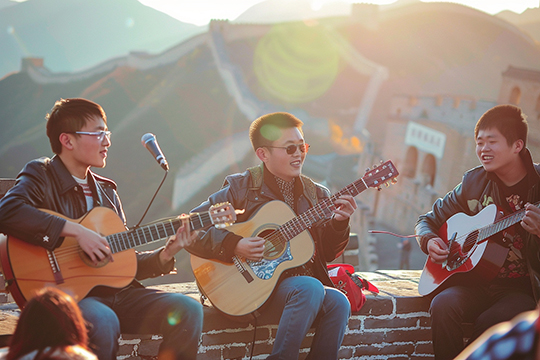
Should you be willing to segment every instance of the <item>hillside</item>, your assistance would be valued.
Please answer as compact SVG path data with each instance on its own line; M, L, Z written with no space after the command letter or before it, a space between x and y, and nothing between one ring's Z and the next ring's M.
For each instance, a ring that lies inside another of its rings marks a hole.
M163 172L139 142L145 132L154 132L171 166L170 174L145 220L172 215L171 201L176 173L188 163L192 169L203 164L209 151L224 157L230 156L214 146L222 141L226 146L232 136L246 130L255 113L280 110L290 111L321 126L314 130L308 127L306 137L313 146L308 159L323 155L359 151L365 143L352 148L355 123L371 85L375 68L385 68L388 75L377 90L366 127L376 145L375 154L384 139L389 100L395 94L425 95L450 94L490 100L496 99L502 73L509 66L539 69L540 47L515 26L498 18L455 4L415 4L379 11L376 26L366 24L365 18L333 17L311 22L292 22L266 25L214 22L207 33L199 35L155 55L120 56L83 73L57 74L39 68L10 75L0 80L0 177L14 177L27 160L51 153L44 132L44 115L60 97L85 97L96 101L105 107L113 135L108 167L98 172L118 182L130 224L137 222L162 178ZM255 159L240 156L228 169L208 175L209 185L195 194L180 210L185 211L203 200L210 190L219 187L226 173L242 170ZM29 0L31 6L62 0ZM329 170L323 160L317 166ZM45 56L45 67L49 68L49 58ZM306 163L306 169L318 169ZM121 0L132 5L133 1Z
M183 23L163 13L143 5L136 0L94 0L90 1L80 0L28 0L21 3L7 2L3 0L0 4L0 22L4 29L0 34L0 47L2 51L0 65L0 79L7 73L19 71L22 57L44 57L48 68L55 72L71 72L91 67L110 58L127 54L133 51L143 51L153 53L160 52L196 34L204 31L204 27Z
M306 26L306 35L296 36L298 23L286 23L269 26L263 36L234 41L229 44L229 54L234 63L240 66L249 88L260 98L287 107L292 105L301 107L312 115L335 120L347 131L351 130L370 79L368 74L364 74L354 69L354 64L340 58L334 80L321 95L303 102L294 102L292 96L280 96L276 90L273 96L257 72L257 58L263 43L282 44L266 50L267 55L258 57L272 60L276 65L270 64L270 60L265 60L265 71L273 65L275 73L264 77L275 83L284 72L297 81L302 72L290 58L294 54L295 60L303 64L314 64L333 51L329 46L322 48L319 43L319 52L309 52L309 44L316 41L316 33L327 27L333 27L359 53L369 60L388 69L389 76L380 89L367 128L376 143L382 143L385 133L384 123L387 116L387 105L393 95L408 94L412 96L455 95L477 99L495 100L501 84L501 75L510 65L531 69L540 69L540 47L531 37L516 26L498 18L468 7L449 3L435 3L401 2L401 6L389 7L375 15L377 22L368 24L368 17L339 17L320 19ZM280 0L271 0L259 4L260 9L265 6ZM296 86L294 81L285 82L284 89ZM242 18L249 19L246 12Z
M145 132L154 132L170 164L172 174L176 172L181 164L213 142L240 129L239 124L246 125L227 95L213 67L208 48L202 46L176 63L142 71L135 71L127 67L118 67L109 73L66 84L37 84L24 73L14 74L0 81L0 96L2 105L0 110L1 128L0 166L2 177L14 177L27 160L44 155L52 156L45 132L45 115L57 99L71 97L85 97L100 103L107 113L109 126L112 132L112 145L107 167L96 171L117 181L130 224L137 222L162 178L163 171L139 141ZM158 217L171 215L170 198L174 176L170 175L146 218L147 222Z
M380 105L387 103L390 97L396 94L410 94L414 96L445 94L465 96L475 99L496 100L499 91L503 73L510 65L530 69L540 69L540 48L538 43L534 41L518 27L474 9L447 3L427 3L413 5L392 10L381 14L379 24L376 30L368 30L360 24L343 25L340 29L358 51L369 56L371 60L386 65L390 70L390 76L377 100ZM384 130L378 127L372 122L369 128L375 138L384 137ZM384 106L380 106L381 113L373 115L382 119L386 116Z

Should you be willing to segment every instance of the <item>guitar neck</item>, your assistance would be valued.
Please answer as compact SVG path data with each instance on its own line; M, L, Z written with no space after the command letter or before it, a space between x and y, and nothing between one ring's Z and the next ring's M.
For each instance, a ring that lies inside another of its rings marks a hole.
M182 226L182 220L179 218L173 218L162 222L158 222L133 229L123 232L112 234L106 237L110 245L111 252L115 253L160 240L176 234L176 231ZM212 218L209 212L203 212L201 213L194 213L189 215L190 226L191 230L197 230L213 224Z
M305 212L283 224L277 229L281 234L283 238L289 241L308 228L321 221L330 219L333 213L336 208L335 203L336 199L343 195L350 195L354 197L368 188L362 178L345 187L335 194L330 197L323 200Z
M525 209L522 209L509 215L504 217L498 221L479 230L479 236L478 234L479 243L508 228L516 224L522 220L525 215ZM540 202L533 204L533 205L539 207Z

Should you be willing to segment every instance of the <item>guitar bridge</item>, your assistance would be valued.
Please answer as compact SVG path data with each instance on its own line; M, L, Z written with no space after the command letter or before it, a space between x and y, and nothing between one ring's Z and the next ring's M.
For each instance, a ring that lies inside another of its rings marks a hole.
M55 281L57 285L61 284L65 282L63 278L62 273L59 266L55 255L53 251L51 251L47 250L47 254L51 268Z
M254 280L250 273L247 270L243 265L239 259L235 256L233 257L233 261L235 265L238 270L242 275L248 283L250 283Z
M449 255L448 255L447 259L443 262L442 267L449 271L453 271L462 265L468 258L468 256L464 257L461 256L462 250L460 244L455 241L458 233L454 233L448 242Z

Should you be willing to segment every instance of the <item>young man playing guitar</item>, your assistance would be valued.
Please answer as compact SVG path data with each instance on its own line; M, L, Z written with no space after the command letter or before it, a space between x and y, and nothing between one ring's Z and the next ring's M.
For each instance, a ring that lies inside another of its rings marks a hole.
M300 266L287 269L282 273L270 299L265 306L252 313L274 321L280 319L272 353L267 359L297 359L302 342L310 327L315 326L316 332L308 359L336 360L347 325L351 307L345 295L334 287L327 273L326 263L335 259L345 248L349 239L349 219L357 206L352 196L344 195L336 199L332 219L308 230L313 239L308 245L315 243L314 250L306 245L309 260ZM238 222L245 221L271 202L277 200L292 214L301 214L321 200L327 199L330 195L328 189L300 174L309 147L304 140L301 121L289 113L271 113L256 119L250 126L249 135L252 146L262 164L242 173L227 176L223 188L211 196L193 211L203 211L213 204L227 201L236 209L246 209L238 218ZM197 256L216 259L225 263L231 263L235 257L260 262L278 252L263 237L251 235L243 237L227 230L211 228L200 232L198 241L189 247L189 251ZM237 296L239 303L246 294L239 292ZM275 220L269 216L266 222L276 224ZM252 281L251 275L247 276L247 281Z
M521 213L521 221L490 238L487 245L493 244L500 253L495 257L501 258L499 266L495 267L492 275L486 278L474 278L468 273L462 273L450 278L437 289L431 303L432 336L436 360L453 359L464 348L462 323L473 323L472 341L492 325L512 319L515 315L535 308L540 294L540 262L539 257L540 211L534 203L540 201L540 167L534 163L526 144L528 132L526 117L518 107L511 105L498 105L484 113L477 123L475 129L476 153L481 165L466 172L461 183L443 198L436 201L431 211L419 218L416 227L420 247L429 256L425 267L439 264L444 268L456 255L454 245L449 248L439 232L451 216L462 215L475 216L492 204L497 205L497 212L505 215Z
M73 238L88 257L88 262L94 265L114 260L109 244L104 236L77 223L38 209L47 209L72 219L79 219L96 206L109 208L113 217L118 216L125 231L125 219L115 182L91 172L90 167L104 168L111 143L105 113L100 105L88 100L75 98L58 100L47 117L47 135L55 155L52 159L42 158L28 162L18 176L16 184L0 201L0 232L20 239L28 243L51 251L59 248L67 238ZM159 355L171 359L195 359L202 328L202 307L196 300L181 294L167 293L145 288L132 277L126 281L129 285L119 289L106 286L96 286L78 303L89 326L90 349L102 360L116 359L120 332L163 334ZM152 252L136 253L136 279L152 277L171 272L174 267L174 255L194 240L196 233L191 233L189 222L183 221L175 236L171 236L165 246Z

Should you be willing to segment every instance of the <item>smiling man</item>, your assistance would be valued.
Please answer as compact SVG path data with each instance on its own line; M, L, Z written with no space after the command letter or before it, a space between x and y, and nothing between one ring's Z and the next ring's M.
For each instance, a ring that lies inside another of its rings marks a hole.
M462 274L450 279L439 288L431 303L431 313L433 344L436 359L454 359L463 348L463 323L473 323L472 341L490 327L498 323L512 319L515 315L535 308L540 296L540 259L539 255L540 209L532 204L540 200L540 167L534 163L526 144L528 133L528 123L520 108L512 105L499 105L485 112L477 123L475 129L476 153L481 165L466 172L461 182L443 198L436 201L431 211L419 218L416 227L420 247L434 263L441 264L446 261L450 252L438 231L452 215L462 213L472 217L493 203L505 215L520 211L524 213L521 221L488 240L499 245L500 265L495 267L492 276L476 278Z
M349 239L349 219L357 206L352 196L346 194L335 201L335 209L330 220L309 229L316 249L308 254L306 263L280 272L276 270L273 276L280 276L270 300L258 311L254 312L254 316L260 315L271 322L280 319L272 353L267 359L298 359L301 344L307 332L312 326L316 328L316 334L312 342L309 359L331 360L336 359L346 329L351 307L345 295L334 287L328 275L326 263L338 257L345 248ZM193 211L203 211L214 204L227 201L236 209L245 209L244 213L238 217L238 222L242 222L253 216L263 207L272 201L279 200L288 205L295 214L302 214L318 202L329 198L329 190L302 174L302 167L309 148L303 136L301 120L288 113L281 112L264 115L252 122L249 132L250 140L256 155L262 163L242 173L227 176L223 188L214 194ZM205 258L211 258L231 264L234 256L257 262L270 258L268 265L272 265L272 256L265 256L270 253L271 241L257 236L243 237L225 229L211 229L200 232L200 239L189 248L190 252ZM275 224L274 218L269 215L265 222ZM291 242L298 240L292 237Z
M118 224L119 230L113 233L125 231L126 220L114 182L93 172L90 167L103 168L111 145L111 133L108 129L106 115L101 106L87 99L75 98L58 100L47 117L47 133L54 155L51 159L45 157L28 162L18 175L16 184L0 201L0 232L49 251L51 259L69 256L71 244L61 247L66 237L74 238L78 245L98 268L114 260L109 243L103 235L69 219L91 218L91 224L99 224L101 230L109 230L111 224ZM196 359L202 327L202 306L195 300L180 293L168 293L144 287L138 280L170 273L174 268L174 255L194 240L196 233L190 233L189 222L182 219L183 224L164 246L154 251L136 252L136 261L132 268L136 279L121 289L115 284L101 283L91 289L78 303L84 317L88 324L90 349L101 360L116 359L121 331L136 334L144 333L163 334L163 340L160 346L159 357L167 359ZM87 213L96 207L104 207L110 209L105 220L98 218L92 219L92 213ZM76 276L77 281L92 283L93 279L89 273ZM53 270L45 266L42 270L47 278ZM69 274L69 270L58 265L60 271ZM126 262L115 262L120 266L131 266ZM115 273L109 276L113 280L119 276ZM51 210L55 213L44 212L39 209Z

